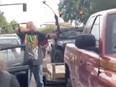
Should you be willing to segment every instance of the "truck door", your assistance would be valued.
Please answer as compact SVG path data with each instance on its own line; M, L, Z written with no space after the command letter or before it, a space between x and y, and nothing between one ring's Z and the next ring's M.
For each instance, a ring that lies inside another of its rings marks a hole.
M98 70L98 66L95 65L98 64L99 64L97 60L99 59L96 58L91 56L92 54L91 53L92 51L87 52L89 51L87 50L86 52L88 53L83 52L82 52L80 56L80 59L79 64L80 62L79 67L79 78L81 79L79 79L83 87L94 87L96 86L92 86L93 81L92 83L92 78L91 75L92 77L91 73L94 68L97 68ZM101 27L100 22L100 16L94 16L93 18L92 16L92 21L94 17L93 26L92 24L91 29L87 29L91 32L89 33L92 34L95 36L96 42L96 47L94 47L99 49L99 40L101 36L101 32L100 34L101 30L101 29L100 25ZM96 51L95 55L96 53L96 57L100 56L99 55ZM86 32L85 30L84 32Z
M16 66L23 64L24 60L24 50L21 50L21 47L15 47L17 48L13 47L10 47L12 48L7 48L3 50L0 50L0 54L3 60L4 59L7 63L8 68L9 67Z

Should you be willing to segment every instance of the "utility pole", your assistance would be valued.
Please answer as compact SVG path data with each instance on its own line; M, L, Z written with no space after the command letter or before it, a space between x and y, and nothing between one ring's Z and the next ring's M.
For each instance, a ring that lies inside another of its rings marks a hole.
M46 2L47 1L43 1L43 5L44 4L51 9L51 10L54 14L55 19L57 28L58 34L60 33L60 27L58 17L54 11Z

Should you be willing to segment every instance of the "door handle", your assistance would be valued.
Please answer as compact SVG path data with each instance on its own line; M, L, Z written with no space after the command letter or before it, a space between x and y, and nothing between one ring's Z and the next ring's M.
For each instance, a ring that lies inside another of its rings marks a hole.
M81 59L80 61L81 65L83 62Z

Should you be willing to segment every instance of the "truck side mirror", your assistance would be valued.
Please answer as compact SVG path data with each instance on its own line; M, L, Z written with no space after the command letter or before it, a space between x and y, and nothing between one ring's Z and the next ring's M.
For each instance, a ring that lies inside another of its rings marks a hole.
M99 53L99 49L96 47L96 40L94 35L79 35L76 39L75 44L77 48L88 50L95 51L93 52Z

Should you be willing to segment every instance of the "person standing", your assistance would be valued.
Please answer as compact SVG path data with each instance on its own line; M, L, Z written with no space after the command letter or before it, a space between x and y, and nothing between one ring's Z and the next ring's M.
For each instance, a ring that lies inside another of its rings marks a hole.
M19 83L15 76L6 71L6 68L5 70L6 66L5 62L1 59L0 60L0 87L20 87Z
M22 29L18 29L17 35L20 37L22 45L23 44L24 44L28 45L30 49L29 48L30 52L29 53L32 57L30 67L31 70L34 75L35 80L37 85L37 87L44 87L43 79L42 64L44 56L43 49L45 49L45 46L46 48L48 42L45 34L41 33L37 31L34 24L32 23L34 22L27 22L26 27L26 29L20 30Z

